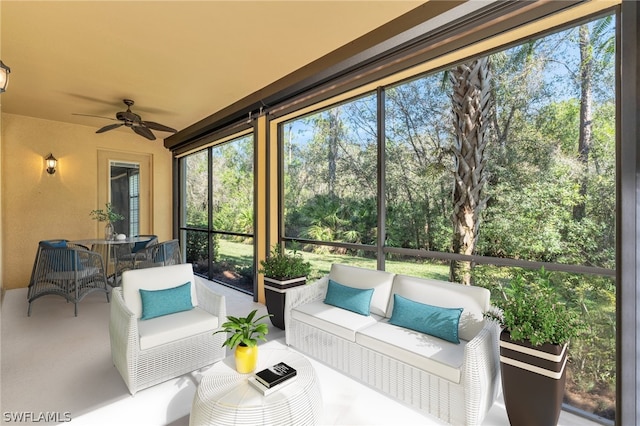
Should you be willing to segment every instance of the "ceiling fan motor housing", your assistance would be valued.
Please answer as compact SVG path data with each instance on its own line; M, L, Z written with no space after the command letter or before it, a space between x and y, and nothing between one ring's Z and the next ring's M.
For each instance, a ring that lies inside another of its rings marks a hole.
M117 112L115 117L119 120L124 121L126 126L131 126L131 125L140 123L141 119L142 118L138 115L134 113L129 110L122 112Z

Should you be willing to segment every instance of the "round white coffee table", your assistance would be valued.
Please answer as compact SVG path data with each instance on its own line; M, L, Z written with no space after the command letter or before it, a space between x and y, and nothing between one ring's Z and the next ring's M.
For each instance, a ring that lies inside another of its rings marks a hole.
M234 357L230 356L212 366L204 375L195 393L190 418L190 426L213 425L311 425L319 423L322 410L322 399L319 384L314 370L310 362L300 354L288 349L270 349L260 347L256 372L280 362L284 362L298 371L295 381L286 385L270 394L265 396L247 381L252 374L239 374L235 369Z

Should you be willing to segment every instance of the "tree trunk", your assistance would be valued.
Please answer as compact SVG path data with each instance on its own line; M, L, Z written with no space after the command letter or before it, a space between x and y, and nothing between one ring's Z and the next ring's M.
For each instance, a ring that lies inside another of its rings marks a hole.
M453 213L453 235L452 248L454 253L471 255L475 252L480 221L480 215L486 203L483 191L486 181L485 167L486 163L484 152L487 144L490 121L491 101L489 59L485 57L458 66L452 70L449 77L453 85L452 104L455 137L453 149L455 160L454 164ZM450 281L471 285L471 261L452 261L450 268Z
M587 177L587 171L589 155L592 142L592 91L593 69L593 54L588 26L586 24L579 27L580 71L581 96L580 109L580 117L578 159L581 165L582 172L580 179L579 202L574 206L573 213L574 220L579 221L584 218L586 211Z
M340 122L338 109L336 108L329 110L327 143L328 149L327 155L328 165L328 193L331 198L335 197L335 187L337 176L338 143L340 136Z

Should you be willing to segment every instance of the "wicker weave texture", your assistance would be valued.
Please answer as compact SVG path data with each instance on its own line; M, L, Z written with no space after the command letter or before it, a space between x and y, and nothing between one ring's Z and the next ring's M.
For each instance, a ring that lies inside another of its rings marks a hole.
M138 326L136 317L127 307L123 299L121 288L114 288L109 327L113 363L121 375L131 394L135 394L137 391L171 379L214 363L225 357L225 350L222 346L225 337L222 333L213 335L213 331L190 336L173 342L144 350L140 349ZM226 318L226 310L224 297L215 293L195 279L199 307L218 317L220 325Z
M292 318L289 313L286 334L287 344L316 359L380 391L409 406L454 425L476 425L481 423L496 397L499 383L498 338L498 329L495 323L487 321L477 336L466 345L460 383L455 383L392 358ZM294 296L291 300L287 299L289 309L304 303L322 298L324 294L317 288L326 289L326 282L323 278L315 289L316 283L297 288Z
M252 374L241 374L236 371L233 355L209 369L205 374L194 395L190 420L190 426L215 425L272 425L276 426L287 425L296 426L318 424L322 413L322 396L316 374L309 360L296 352L285 349L272 349L260 348L257 371L283 361L298 371L295 380L265 397L248 383L248 378Z
M109 292L102 257L98 254L80 246L74 245L65 241L67 247L50 247L41 242L38 248L28 289L28 316L30 316L33 301L45 295L57 295L63 297L68 301L74 304L74 315L78 316L78 303L88 294L96 291L105 292L107 302L109 302Z

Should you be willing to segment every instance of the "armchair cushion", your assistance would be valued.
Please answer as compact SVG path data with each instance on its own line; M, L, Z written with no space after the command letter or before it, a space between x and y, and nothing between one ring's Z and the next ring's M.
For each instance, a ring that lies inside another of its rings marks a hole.
M193 309L191 298L191 282L186 283L176 287L159 290L149 290L139 289L142 303L142 314L141 319L145 320L184 311Z
M124 301L128 309L139 319L142 315L142 301L139 289L148 290L160 290L172 288L181 283L190 282L191 288L191 302L193 307L198 306L198 302L194 286L195 280L193 274L193 268L191 264L181 264L168 267L154 268L134 270L130 270L123 272L122 287L122 292Z
M140 338L140 349L143 350L169 343L207 332L213 333L218 327L219 321L218 317L210 314L204 310L197 307L188 311L179 312L174 314L158 317L150 321L146 321L142 320L138 321L138 330Z
M56 248L67 248L67 241L65 240L45 240L40 242L43 246L47 247Z

